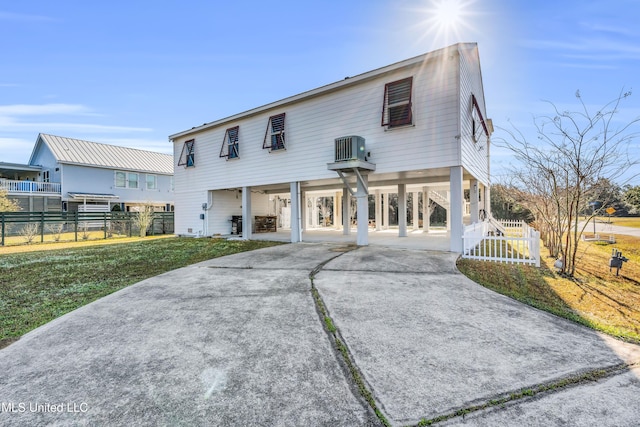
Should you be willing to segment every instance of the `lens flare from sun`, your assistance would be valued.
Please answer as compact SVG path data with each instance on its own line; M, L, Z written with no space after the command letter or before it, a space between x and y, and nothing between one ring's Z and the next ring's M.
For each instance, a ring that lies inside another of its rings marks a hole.
M466 30L472 30L472 17L476 14L473 10L473 5L476 0L430 0L428 6L419 10L425 17L422 26L426 28L422 38L430 38L435 43L439 42L447 44L460 41L459 39L465 34Z

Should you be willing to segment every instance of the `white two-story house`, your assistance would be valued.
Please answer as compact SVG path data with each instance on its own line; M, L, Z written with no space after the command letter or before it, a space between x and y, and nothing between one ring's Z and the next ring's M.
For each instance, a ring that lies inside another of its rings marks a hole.
M28 164L24 165L0 163L0 188L6 189L10 198L17 201L23 211L107 211L115 209L134 212L144 205L153 205L156 211L173 211L173 156L166 154L39 133Z
M352 77L241 113L174 134L169 137L174 144L176 235L227 235L240 231L246 240L255 232L287 230L291 242L303 241L306 233L319 226L339 228L345 234L354 233L358 245L368 245L368 235L389 227L391 211L395 211L398 238L406 236L409 223L413 231L422 230L423 238L429 239L431 206L433 201L445 209L451 251L462 252L463 224L477 221L489 213L489 174L491 121L487 119L478 48L476 43L458 44Z

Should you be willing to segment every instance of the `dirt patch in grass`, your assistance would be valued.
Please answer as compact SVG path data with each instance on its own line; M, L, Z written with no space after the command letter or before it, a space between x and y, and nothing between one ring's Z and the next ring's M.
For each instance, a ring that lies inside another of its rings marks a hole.
M640 239L634 237L617 235L617 244L580 242L577 275L573 278L561 277L554 272L553 263L555 259L545 258L540 268L523 265L502 264L462 259L458 261L458 269L471 279L491 289L533 306L572 320L626 340L640 344ZM608 263L613 248L620 250L629 260L623 267L618 277L614 271L609 271Z
M66 313L125 287L161 273L217 257L282 244L277 242L255 241L230 241L223 239L174 238L144 239L131 243L105 244L88 246L76 244L72 248L34 251L11 254L0 252L0 348L9 344L25 333Z

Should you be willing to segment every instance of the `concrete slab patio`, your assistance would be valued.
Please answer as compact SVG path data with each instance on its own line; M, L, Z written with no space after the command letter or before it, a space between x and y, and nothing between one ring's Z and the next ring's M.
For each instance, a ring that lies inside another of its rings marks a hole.
M611 373L597 382L580 383L441 422L440 425L637 425L640 400L639 348L528 307L479 286L456 271L454 253L375 246L356 248L339 243L305 243L280 246L211 260L151 278L84 307L35 330L0 351L0 425L213 425L350 426L381 425L359 392L323 325L311 293L310 272L317 271L312 281L377 404L392 425L413 424L487 402L536 385L558 383L564 379L589 372L611 369Z

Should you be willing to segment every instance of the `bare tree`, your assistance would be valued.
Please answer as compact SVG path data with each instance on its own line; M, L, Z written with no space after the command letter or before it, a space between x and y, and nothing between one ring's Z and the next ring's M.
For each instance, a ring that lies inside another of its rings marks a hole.
M148 229L152 224L154 216L154 208L150 201L139 207L137 214L134 219L135 224L139 227L139 233L140 237L145 237Z
M537 141L533 144L517 129L503 129L510 138L496 141L498 145L510 149L519 163L511 170L512 186L520 192L521 202L534 213L538 227L551 256L563 258L561 272L570 276L575 275L578 242L588 222L580 223L579 213L590 212L587 208L595 193L596 183L602 180L617 181L634 165L638 164L638 159L630 157L629 145L638 134L632 126L640 121L640 116L625 122L617 120L620 104L632 94L623 91L613 100L594 112L586 105L578 91L576 95L578 102L578 111L561 111L549 101L554 114L533 118L537 133Z
M20 210L20 206L13 200L12 200L7 197L8 191L0 188L0 212L15 212Z

